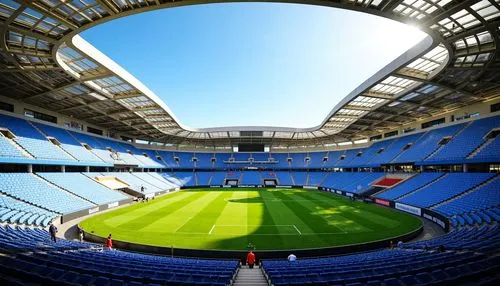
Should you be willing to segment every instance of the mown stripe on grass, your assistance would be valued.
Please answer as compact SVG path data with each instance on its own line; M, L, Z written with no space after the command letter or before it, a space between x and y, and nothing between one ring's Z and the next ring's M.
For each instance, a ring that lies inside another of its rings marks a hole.
M365 204L361 204L358 202L352 202L343 198L339 198L345 200L346 206L348 207L340 209L340 215L347 219L351 220L364 227L370 230L386 230L394 227L394 223L395 221L384 216L377 215L378 210L373 208L374 206ZM325 200L323 201L316 201L317 205L324 209L327 209L332 207L333 200ZM328 194L316 193L312 193L312 196L326 195ZM370 217L372 216L377 216L377 220ZM337 205L336 203L333 205Z
M199 192L193 193L184 193L187 195L179 199L178 197L175 201L167 201L155 204L155 201L149 206L145 207L147 211L143 211L143 209L136 210L128 215L121 223L116 225L127 229L133 230L137 230L155 221L176 211L181 208L188 203L196 200L201 199L209 194L208 192Z
M310 230L310 233L324 233L326 228L329 232L341 232L341 230L331 227L327 225L325 220L319 216L311 214L311 210L304 207L298 203L290 199L290 197L280 191L272 192L273 195L283 200L283 204L293 213L297 223L295 223L304 234ZM318 235L319 236L307 236L308 239L306 242L305 238L306 236L297 236L303 239L297 240L302 242L306 245L313 244L322 245L326 245L329 243L322 236ZM288 241L287 246L289 243L293 243L292 241Z
M205 207L199 210L199 212L188 221L180 228L177 231L181 233L187 233L191 232L202 233L208 233L226 205L228 203L226 199L232 195L232 192L221 191L223 192L206 192L209 193L215 193L216 195L212 199L205 202Z
M172 209L172 212L167 214L161 210L160 211L161 215L155 220L150 220L150 222L145 224L141 229L141 231L157 232L164 233L171 233L175 232L182 227L185 223L196 215L202 207L215 198L218 193L214 192L213 193L209 193L205 196L199 197L193 200L185 200L183 206L177 209Z

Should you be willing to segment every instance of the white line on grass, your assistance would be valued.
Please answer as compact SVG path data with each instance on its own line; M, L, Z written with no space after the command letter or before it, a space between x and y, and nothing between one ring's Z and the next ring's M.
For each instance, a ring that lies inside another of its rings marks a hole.
M301 235L302 235L302 234L299 230L294 224L293 226L297 232Z
M255 233L249 233L245 234L239 233L220 233L220 230L218 233L214 233L210 235L221 235L225 236L230 235L235 235L258 236L307 236L322 235L326 235L345 234L342 232L334 232L314 233L281 233L283 234L275 233L274 234L268 233L261 233L263 234ZM176 232L176 234L197 235L208 235L207 233L203 232Z
M213 230L214 230L215 226L215 223L210 230L208 234L211 235Z
M190 216L181 226L180 225L177 229L176 228L174 232L176 232L189 222L195 215Z

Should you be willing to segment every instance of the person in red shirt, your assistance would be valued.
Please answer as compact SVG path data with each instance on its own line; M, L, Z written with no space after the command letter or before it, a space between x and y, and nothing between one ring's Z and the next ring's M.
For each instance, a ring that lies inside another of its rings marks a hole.
M105 242L105 246L107 250L111 250L113 245L112 241L112 237L110 233Z
M247 255L247 263L250 269L252 269L255 263L256 257L255 259L255 255L251 250Z

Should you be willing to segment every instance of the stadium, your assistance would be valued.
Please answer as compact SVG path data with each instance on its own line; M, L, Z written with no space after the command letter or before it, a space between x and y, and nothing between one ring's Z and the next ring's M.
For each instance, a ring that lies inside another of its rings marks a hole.
M4 285L366 285L496 285L500 280L500 56L500 2L496 0L378 0L280 1L280 5L305 4L360 13L418 27L426 36L339 100L328 102L329 112L319 125L307 128L263 126L235 126L230 122L221 127L193 128L183 124L162 98L81 36L85 31L109 22L156 10L203 4L217 5L223 1L145 0L0 0L0 215L0 282ZM256 268L247 266L247 253L252 250L257 258ZM295 262L286 259L292 253L298 258ZM113 246L107 246L111 233Z

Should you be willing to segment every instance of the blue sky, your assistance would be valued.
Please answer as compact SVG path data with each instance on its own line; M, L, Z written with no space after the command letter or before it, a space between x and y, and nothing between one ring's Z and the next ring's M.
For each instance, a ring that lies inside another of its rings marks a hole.
M357 12L306 5L258 3L232 3L190 6L154 11L118 19L95 27L81 34L84 38L136 77L163 99L183 124L191 127L256 126L311 127L319 124L336 104L351 91L391 61L425 37L423 33L411 27L383 18Z

